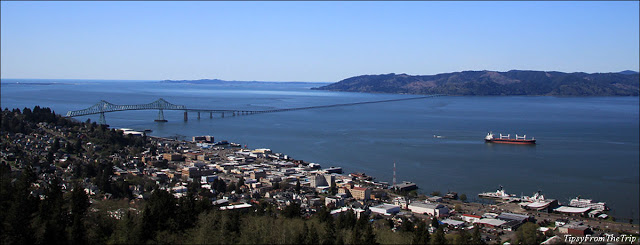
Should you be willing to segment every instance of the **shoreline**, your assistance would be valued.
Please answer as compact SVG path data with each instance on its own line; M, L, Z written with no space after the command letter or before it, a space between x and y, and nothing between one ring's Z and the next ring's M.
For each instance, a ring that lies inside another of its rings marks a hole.
M514 207L519 207L517 203L513 203L514 200L519 200L524 197L516 198L506 202L501 202L497 200L487 199L478 196L483 193L479 193L468 196L471 197L469 201L462 202L456 199L451 200L449 199L445 199L450 203L465 205L469 207L476 207L479 205L483 207L487 206L492 207L507 206L510 211L517 212L522 212L530 214L534 216L537 215L539 216L544 214L540 212L531 212L524 209L517 209ZM388 188L390 184L383 181L377 181L376 177L371 176L372 180L367 182L376 186L385 186L384 191L392 195L396 195L398 194L393 192ZM590 222L597 222L597 224L607 223L614 224L628 224L621 221L614 221L596 218L592 219L587 219L587 217L581 217ZM194 142L186 140L177 140L163 137L153 136L149 136L151 138L176 142L183 144L195 144ZM224 150L229 150L233 151L244 150L253 151L262 149L256 149L244 148L241 143L241 147L223 147ZM423 198L428 197L425 189L417 188L417 196ZM569 216L563 216L563 214L551 213L544 213L550 217L560 218ZM303 160L289 159L291 160L300 162L302 164L311 164ZM634 219L632 227L638 224L638 220ZM567 203L559 203L566 207ZM608 211L603 213L611 212L613 210L607 210ZM285 153L276 153L279 154L287 154ZM322 163L320 163L321 167Z

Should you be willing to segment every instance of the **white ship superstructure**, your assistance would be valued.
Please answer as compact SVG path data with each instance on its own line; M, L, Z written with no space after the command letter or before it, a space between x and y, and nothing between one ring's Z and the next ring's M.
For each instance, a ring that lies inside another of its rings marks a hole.
M487 192L478 194L479 196L480 197L485 198L504 199L510 199L516 196L514 195L516 194L507 194L504 190L502 186L500 186L498 190L495 192Z
M569 206L577 207L581 207L582 208L587 207L596 210L603 211L608 210L608 207L607 207L605 202L595 202L591 199L583 199L578 196L579 197L570 200Z

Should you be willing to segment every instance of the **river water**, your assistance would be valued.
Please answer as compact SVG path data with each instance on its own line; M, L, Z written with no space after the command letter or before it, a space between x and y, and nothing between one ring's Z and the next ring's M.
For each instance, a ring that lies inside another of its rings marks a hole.
M204 112L199 121L194 113L189 113L189 120L185 122L181 111L163 111L168 123L155 123L158 111L129 111L106 113L106 120L111 126L154 130L150 135L190 139L194 135L213 135L216 139L245 144L252 148L269 148L309 162L320 163L323 167L340 166L347 172L363 172L382 181L392 182L394 161L397 166L397 180L415 181L424 193L454 191L467 194L472 200L480 192L493 191L502 184L508 193L530 195L539 190L548 198L555 198L564 204L577 195L606 202L612 208L611 215L620 218L638 220L639 192L639 97L532 97L526 96L496 97L449 96L435 98L231 117L214 114L213 120ZM402 95L335 92L309 90L324 83L287 83L183 84L140 81L24 80L2 79L2 108L47 106L59 113L86 108L102 100L117 104L142 104L151 102L161 97L172 103L194 108L264 110L403 98L413 95ZM534 146L484 144L483 137L490 131L496 133L526 135L537 139L538 144ZM92 115L77 119L98 121L98 115Z

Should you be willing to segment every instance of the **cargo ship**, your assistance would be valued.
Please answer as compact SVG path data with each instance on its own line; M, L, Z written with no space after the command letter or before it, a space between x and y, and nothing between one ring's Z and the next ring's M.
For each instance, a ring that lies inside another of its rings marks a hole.
M509 134L505 136L501 134L500 133L499 138L495 138L493 133L489 132L485 138L485 142L488 143L492 143L513 144L526 144L524 145L536 144L536 140L532 137L531 139L526 139L526 135L522 136L518 136L516 133L516 139L511 139Z

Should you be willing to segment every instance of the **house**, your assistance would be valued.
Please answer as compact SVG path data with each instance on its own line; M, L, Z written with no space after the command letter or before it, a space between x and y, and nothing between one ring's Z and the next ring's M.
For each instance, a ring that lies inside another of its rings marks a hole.
M339 196L335 196L331 197L326 197L325 200L325 206L329 206L332 205L335 207L339 207L344 206L344 198L343 198Z

